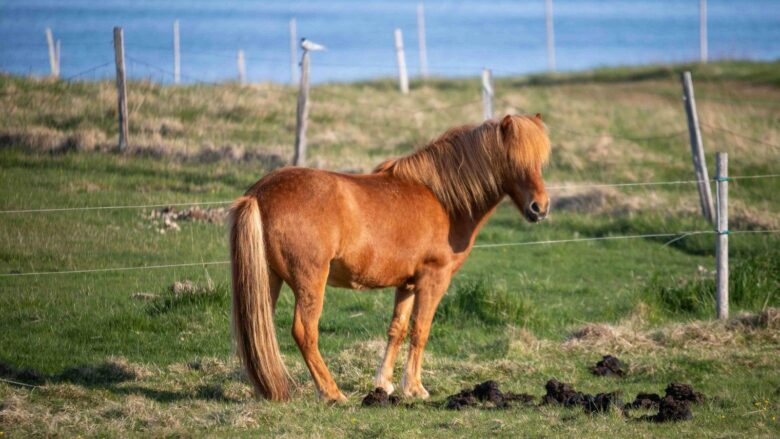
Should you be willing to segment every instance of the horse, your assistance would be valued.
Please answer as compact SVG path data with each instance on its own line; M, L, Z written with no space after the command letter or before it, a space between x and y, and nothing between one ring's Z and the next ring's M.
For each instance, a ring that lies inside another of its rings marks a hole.
M507 195L529 222L538 222L547 216L549 201L541 174L550 153L550 142L540 115L531 116L507 115L501 119L452 128L413 153L383 162L369 174L355 175L288 166L265 175L233 203L230 212L230 243L232 282L232 319L236 349L256 396L277 402L290 399L290 379L279 350L272 317L283 281L293 290L295 301L292 334L315 383L319 399L331 402L347 401L326 367L318 348L318 323L322 312L326 285L355 289L395 288L395 302L385 351L373 382L389 394L393 393L393 366L413 316L408 357L400 385L404 396L424 399L430 396L421 381L422 357L435 311L454 274L462 267L474 244L477 233Z

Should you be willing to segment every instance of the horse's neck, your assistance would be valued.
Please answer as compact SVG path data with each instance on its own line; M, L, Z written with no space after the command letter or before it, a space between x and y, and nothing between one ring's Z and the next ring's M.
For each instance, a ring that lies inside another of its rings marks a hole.
M454 216L451 220L451 233L450 240L457 253L458 252L471 248L478 233L490 217L495 211L498 205L506 195L502 195L498 198L490 202L483 208L478 208L473 211L473 215L462 214Z

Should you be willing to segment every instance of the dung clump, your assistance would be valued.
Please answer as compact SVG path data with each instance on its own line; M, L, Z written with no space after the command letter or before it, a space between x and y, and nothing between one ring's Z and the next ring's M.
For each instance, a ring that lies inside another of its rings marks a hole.
M488 401L497 404L501 403L503 400L503 395L500 390L497 382L490 380L483 383L479 384L474 387L473 393L476 398L481 401Z
M654 393L638 393L634 401L630 403L627 407L633 409L657 409L659 405L662 398L658 394Z
M481 404L486 408L508 408L513 403L519 402L524 404L532 402L535 397L529 394L508 392L502 393L497 382L490 380L477 385L472 389L463 389L459 393L448 396L445 407L452 410L460 410L467 407L475 407Z
M400 397L396 395L388 395L384 389L378 387L371 391L365 396L362 401L362 406L368 407L383 406L393 405L394 406L400 404Z
M704 402L705 397L703 394L695 391L690 384L672 383L666 387L666 395L662 398L656 394L650 394L642 393L638 394L636 398L627 408L653 409L657 407L658 413L654 415L647 415L638 419L653 422L673 422L692 419L693 415L690 408L691 404Z
M620 392L616 391L605 393L599 393L595 396L575 390L572 385L552 379L546 383L545 387L547 394L543 397L541 405L558 404L567 407L575 407L580 406L587 413L607 412L612 406L622 410L624 403L619 399Z
M557 381L556 379L551 379L545 384L546 394L542 399L542 405L555 404L560 404L566 407L570 407L580 405L584 399L585 395L582 393L575 390L570 384Z
M687 401L695 403L699 403L703 402L705 398L703 394L695 391L691 385L678 383L670 383L666 389L666 397L670 396L674 399L680 401Z
M620 393L618 390L613 392L605 393L599 393L595 396L587 394L583 397L582 405L585 412L589 413L608 412L613 406L619 409L623 409L624 405L619 397Z
M621 360L611 355L606 355L594 365L590 369L593 374L599 376L616 376L621 377L625 375L624 369L625 365Z
M667 422L674 422L684 420L689 420L693 418L690 408L690 402L686 400L679 400L675 399L671 396L667 396L659 402L659 412L655 415L648 415L641 418L643 420L660 423Z
M478 402L472 391L473 390L465 389L458 393L447 397L445 408L452 410L460 410L467 407L472 407L477 406Z

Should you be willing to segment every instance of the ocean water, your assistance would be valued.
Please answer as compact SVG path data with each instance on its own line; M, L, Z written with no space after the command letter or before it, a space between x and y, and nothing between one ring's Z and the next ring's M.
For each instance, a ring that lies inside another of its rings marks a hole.
M48 54L44 30L49 26L61 43L61 77L86 81L113 76L112 27L123 26L129 76L170 83L173 79L172 22L180 20L182 82L206 82L230 80L237 78L236 55L239 48L245 51L248 81L291 81L288 20L295 16L299 35L327 46L329 50L312 55L312 78L313 82L346 81L397 75L393 31L396 27L403 30L409 75L419 75L416 1L346 1L152 0L140 1L100 0L0 0L0 71L44 76L49 73ZM626 0L554 0L554 19L557 67L560 72L603 66L691 61L699 58L699 0L630 1ZM430 75L451 77L477 76L483 67L492 68L496 76L543 71L547 69L544 0L446 1L425 1L426 40ZM780 58L780 0L708 0L709 59L741 59L770 60Z

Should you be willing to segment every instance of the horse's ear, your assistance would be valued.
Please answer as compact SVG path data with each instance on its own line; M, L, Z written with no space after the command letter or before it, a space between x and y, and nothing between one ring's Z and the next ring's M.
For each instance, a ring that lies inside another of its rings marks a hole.
M501 120L500 127L502 135L502 139L505 141L515 136L516 126L511 115L507 115Z

